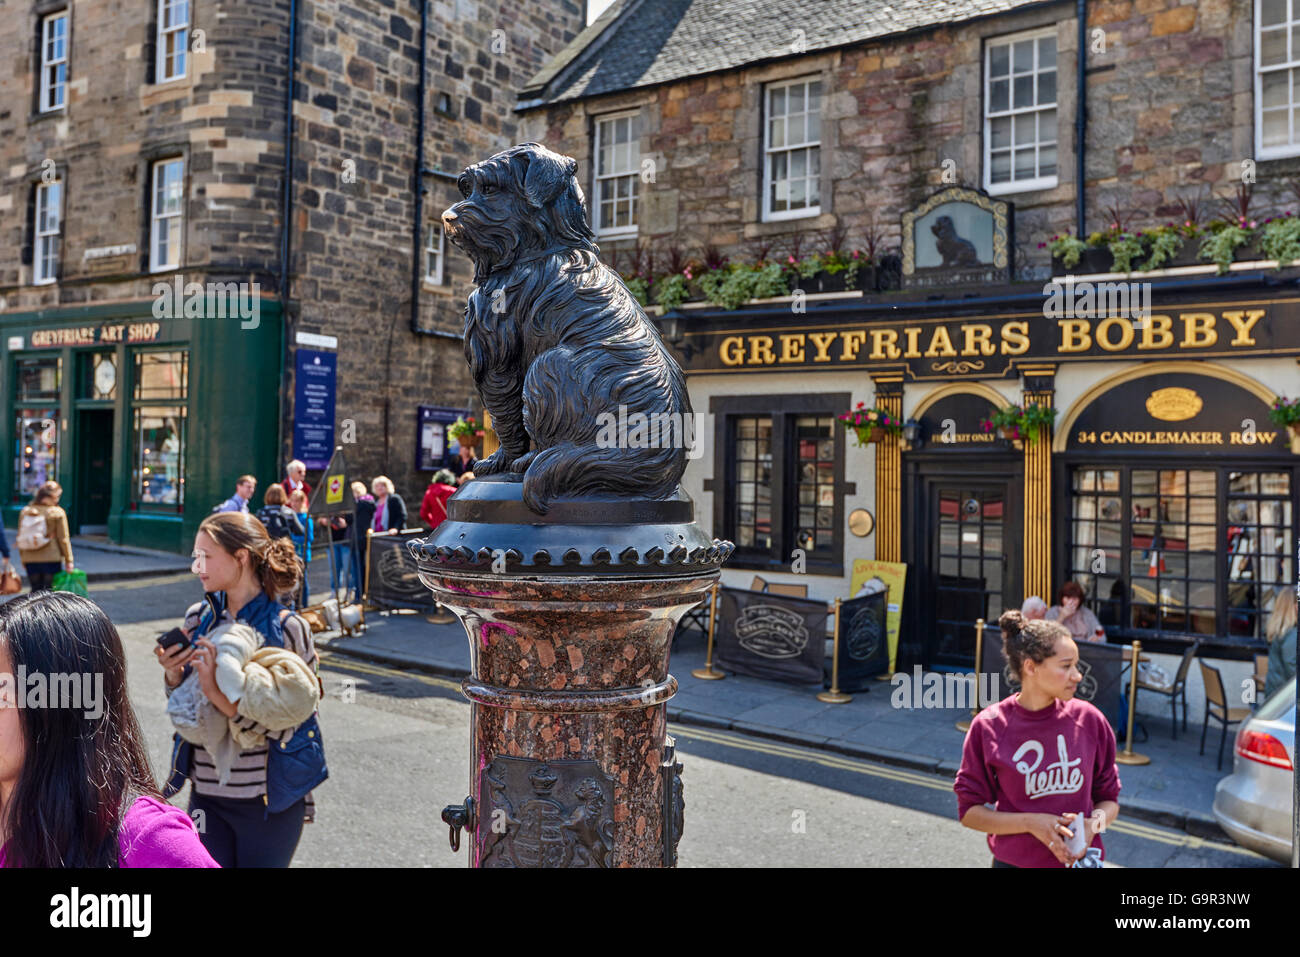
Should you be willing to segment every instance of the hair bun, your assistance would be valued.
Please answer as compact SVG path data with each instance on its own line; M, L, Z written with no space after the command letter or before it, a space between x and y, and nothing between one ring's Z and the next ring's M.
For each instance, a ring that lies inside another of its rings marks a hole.
M1022 613L1018 610L1013 609L1005 612L999 617L998 622L999 627L1005 632L1013 636L1019 634L1023 627L1025 622Z

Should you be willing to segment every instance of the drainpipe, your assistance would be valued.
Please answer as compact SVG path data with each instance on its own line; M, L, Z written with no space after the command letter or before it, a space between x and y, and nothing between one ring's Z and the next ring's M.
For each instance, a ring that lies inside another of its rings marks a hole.
M288 348L287 329L289 321L289 270L291 246L291 226L293 206L294 104L297 58L298 1L290 0L288 54L285 106L283 197L282 202L282 232L280 246L279 280L281 311L280 336L280 354L284 363L288 367ZM280 475L279 461L284 449L287 391L282 374L281 379L276 451L277 471Z
M1076 236L1081 239L1085 236L1086 214L1085 210L1086 140L1087 120L1086 97L1086 76L1088 41L1086 0L1077 0L1078 46L1077 59L1078 63L1075 148L1076 152Z

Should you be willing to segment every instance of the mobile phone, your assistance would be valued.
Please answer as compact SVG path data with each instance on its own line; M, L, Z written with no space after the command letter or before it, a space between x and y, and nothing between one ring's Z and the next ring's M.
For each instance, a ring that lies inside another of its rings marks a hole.
M177 645L182 646L182 650L189 647L192 643L190 639L183 630L177 627L159 636L157 642L164 650L168 650Z

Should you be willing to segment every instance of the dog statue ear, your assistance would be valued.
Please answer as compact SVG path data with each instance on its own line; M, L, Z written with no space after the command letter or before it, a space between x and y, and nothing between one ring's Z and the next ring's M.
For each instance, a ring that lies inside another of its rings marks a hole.
M542 208L561 193L575 173L577 166L576 160L552 152L537 144L523 144L535 148L527 153L528 163L524 181L524 194L529 204L536 208Z

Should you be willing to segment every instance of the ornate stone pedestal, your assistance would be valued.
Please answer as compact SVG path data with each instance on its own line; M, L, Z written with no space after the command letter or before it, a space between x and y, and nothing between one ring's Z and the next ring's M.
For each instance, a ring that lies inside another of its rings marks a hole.
M675 866L683 812L680 771L665 733L666 704L678 685L667 669L672 635L683 613L704 599L733 545L708 539L694 521L692 502L682 493L667 501L573 500L556 502L544 518L526 509L518 476L494 476L469 483L448 502L448 518L425 543L413 545L425 584L464 624L470 641L472 674L461 686L472 703L470 798L444 811L456 847L459 827L466 828L470 866L537 867Z

